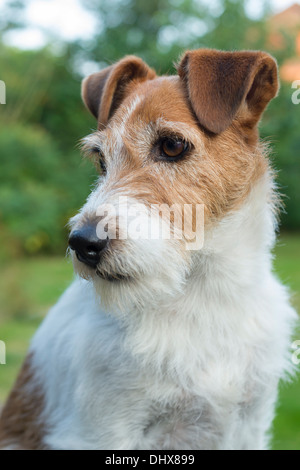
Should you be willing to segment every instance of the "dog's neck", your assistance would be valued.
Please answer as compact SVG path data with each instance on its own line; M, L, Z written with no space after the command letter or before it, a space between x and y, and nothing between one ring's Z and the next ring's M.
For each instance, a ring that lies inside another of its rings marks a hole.
M275 221L273 197L273 181L268 173L252 190L247 200L236 212L229 215L216 227L207 234L203 249L195 257L192 272L181 293L171 298L162 299L142 310L137 309L127 323L128 347L146 365L156 371L160 370L164 374L174 374L181 383L191 388L190 380L200 363L204 364L210 351L218 336L218 342L222 345L221 335L228 339L224 342L224 355L230 343L233 325L236 331L237 325L243 332L247 325L248 319L256 314L255 309L250 306L269 278L271 270L271 252L275 239ZM195 354L195 350L201 342L201 355ZM190 371L184 377L180 374L180 370Z
M276 195L274 191L274 181L268 172L252 189L247 198L240 208L226 217L207 233L203 248L198 254L195 264L193 276L205 283L213 279L216 289L216 293L222 293L223 289L218 285L218 281L226 282L227 288L233 291L237 288L256 288L261 276L265 276L265 271L270 269L271 251L275 243L276 225Z

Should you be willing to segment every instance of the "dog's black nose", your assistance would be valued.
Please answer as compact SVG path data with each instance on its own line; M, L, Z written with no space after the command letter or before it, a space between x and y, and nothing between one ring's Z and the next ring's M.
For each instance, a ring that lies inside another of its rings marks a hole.
M98 238L96 231L96 226L91 224L90 225L86 224L81 228L71 233L69 240L69 245L71 249L75 251L78 259L80 261L91 267L95 268L99 262L101 254L109 241L108 237L104 240Z

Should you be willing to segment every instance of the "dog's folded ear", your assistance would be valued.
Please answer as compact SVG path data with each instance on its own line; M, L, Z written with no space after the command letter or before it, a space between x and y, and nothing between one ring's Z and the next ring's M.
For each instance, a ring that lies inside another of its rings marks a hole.
M154 71L138 57L132 56L128 56L115 64L106 68L98 73L94 73L82 81L82 98L86 106L90 111L98 120L100 128L105 126L128 92L129 86L133 81L138 82L154 79L156 75Z
M199 49L186 52L177 68L179 75L183 81L192 107L200 124L209 131L218 134L227 129L235 118L242 120L242 124L250 130L255 128L265 108L271 99L276 96L278 89L278 76L277 65L274 59L266 53L253 51L227 52L205 49Z

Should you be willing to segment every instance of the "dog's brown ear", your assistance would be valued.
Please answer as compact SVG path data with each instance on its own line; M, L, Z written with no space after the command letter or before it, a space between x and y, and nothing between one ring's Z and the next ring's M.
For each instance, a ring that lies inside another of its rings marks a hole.
M83 80L82 85L82 98L86 106L90 111L98 120L101 127L105 126L112 115L125 97L128 90L128 85L134 81L138 82L152 79L156 76L155 72L144 63L140 58L133 56L128 56L115 64L97 73L95 73Z
M179 75L185 84L192 107L200 123L208 130L216 134L223 132L232 122L235 117L241 117L244 121L245 126L250 129L255 127L259 120L263 111L271 99L276 96L278 89L278 74L276 62L268 53L248 51L234 52L227 52L205 49L200 49L186 52L177 68Z

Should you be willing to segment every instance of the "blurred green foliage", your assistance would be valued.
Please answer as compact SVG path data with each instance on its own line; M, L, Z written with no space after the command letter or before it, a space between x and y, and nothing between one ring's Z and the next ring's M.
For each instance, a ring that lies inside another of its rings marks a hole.
M270 50L265 20L252 20L246 15L245 0L222 0L213 3L190 0L155 0L148 2L141 0L88 0L81 3L99 18L99 26L92 40L62 44L57 48L49 47L36 51L20 51L1 44L0 53L0 79L5 81L7 88L7 104L0 107L0 242L7 247L7 255L26 253L33 254L41 252L63 253L66 247L67 230L66 225L68 220L84 202L96 177L96 172L89 163L82 163L77 145L80 139L95 128L96 124L83 106L80 96L81 72L85 63L99 63L99 69L128 54L135 54L140 56L161 73L174 73L173 64L185 48L212 47L224 49L267 49L277 57L280 64L294 53L292 46L279 51ZM285 195L286 213L283 217L284 228L300 229L299 192L300 171L299 154L300 143L299 124L300 106L293 105L291 99L293 91L290 86L283 85L279 96L271 105L265 116L261 130L262 138L270 138L274 150L272 158L275 168L279 170L279 186ZM11 2L0 22L0 38L5 31L24 26L22 22L24 1ZM268 2L263 2L265 17L268 13Z
M271 102L267 112L263 120L263 124L261 128L261 136L272 143L273 152L271 156L273 166L278 172L278 183L285 209L281 217L282 226L287 229L291 229L295 230L300 228L300 129L300 105L292 104L291 97L295 89L292 89L290 84L282 83L278 97Z
M173 71L172 63L188 48L211 47L225 49L240 49L261 44L265 35L263 20L257 21L251 20L246 13L246 0L197 1L191 0L153 0L149 3L142 0L81 0L82 5L99 17L99 31L92 41L74 45L81 50L81 54L96 62L107 63L117 60L127 54L137 54L152 66L162 73ZM262 14L268 14L268 2L262 0L261 4ZM249 38L249 32L255 25L255 33Z
M95 171L87 164L81 162L79 150L76 146L81 138L92 130L94 122L83 108L80 97L80 81L66 66L65 57L56 57L47 49L35 52L13 50L2 46L0 57L1 79L5 81L7 88L7 105L1 107L0 128L1 169L0 174L0 220L1 230L0 241L9 240L7 255L20 254L20 252L35 253L42 251L63 253L66 247L66 225L69 217L75 213L89 193L91 183L95 178Z

